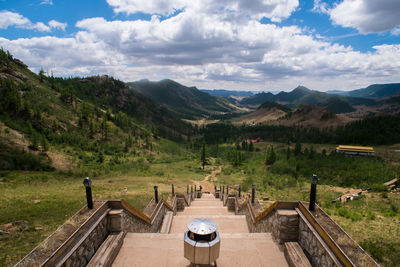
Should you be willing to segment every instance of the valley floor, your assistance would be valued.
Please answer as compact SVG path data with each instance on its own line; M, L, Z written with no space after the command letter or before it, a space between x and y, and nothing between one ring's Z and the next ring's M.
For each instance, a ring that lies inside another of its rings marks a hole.
M268 182L264 179L269 171L265 168L263 155L235 168L220 158L210 158L209 164L203 171L197 155L186 157L158 157L143 170L116 170L93 178L93 195L95 199L124 199L136 207L143 209L153 195L153 186L157 184L164 199L171 191L171 184L175 184L175 192L185 192L188 184L206 187L205 182L216 185L229 184L232 194L236 189L235 185L241 183L243 192L249 192L249 183L255 183L257 187L257 198L262 199L267 197L271 200L308 200L310 185L307 178L300 178L291 183L285 175L269 174ZM49 172L17 172L0 173L0 266L12 266L79 209L85 205L85 192L82 182L83 178L57 171ZM400 193L371 192L354 201L343 204L334 204L330 202L351 188L327 185L319 185L317 191L317 202L329 214L365 249L383 266L398 266L400 262L400 251L396 248L400 247ZM278 181L286 181L289 183L281 185Z

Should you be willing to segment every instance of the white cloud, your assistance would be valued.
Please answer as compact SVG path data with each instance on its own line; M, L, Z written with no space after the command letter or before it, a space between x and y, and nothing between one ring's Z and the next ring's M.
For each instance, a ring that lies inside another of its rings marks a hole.
M65 31L66 27L67 27L67 23L62 23L55 20L50 20L49 23L48 23L50 27L55 29L59 29L63 31Z
M295 11L299 4L298 0L221 0L217 1L213 0L107 0L108 4L113 7L114 12L131 14L139 12L150 14L172 15L176 11L189 9L197 12L211 14L223 10L231 12L243 13L254 18L260 19L264 17L270 18L273 21L280 21L290 16Z
M52 27L53 28L65 30L65 28L67 24L58 22L59 21L51 20L49 23L49 25L47 25L42 22L33 23L27 18L17 13L8 11L6 10L2 10L4 11L0 11L0 29L6 29L9 27L16 26L14 27L25 29L33 29L42 32L50 32Z
M322 1L323 0L314 0L314 5L312 11L323 14L327 14L329 13L328 10L329 8L327 3Z
M126 81L131 81L146 78L156 80L166 78L171 78L187 85L195 85L206 88L255 89L289 90L301 83L315 89L353 89L368 85L368 83L395 82L400 80L400 45L382 45L373 47L374 51L365 53L318 38L310 31L294 26L280 26L272 24L261 24L256 17L250 17L244 13L222 10L206 13L200 12L194 7L190 7L167 19L160 21L156 14L149 20L123 21L119 20L109 21L103 18L92 18L79 21L75 26L81 30L69 38L46 37L11 40L0 38L0 45L9 50L37 72L42 67L46 70L62 76L109 74ZM49 22L49 27L61 29L60 24Z
M49 32L51 31L49 26L48 26L41 22L37 22L39 23L33 24L27 27L29 29L35 29L41 32Z
M391 34L396 36L400 35L400 26L399 26L395 28L391 31Z
M42 5L53 5L53 1L51 0L44 0L39 4Z
M393 29L400 24L400 0L345 0L328 11L331 19L336 24L345 27L349 27L357 29L359 32L364 34L382 32Z
M29 19L28 19L17 13L12 12L4 10L3 10L1 11L0 12L0 29L6 29L11 26L24 27L25 27L32 24Z

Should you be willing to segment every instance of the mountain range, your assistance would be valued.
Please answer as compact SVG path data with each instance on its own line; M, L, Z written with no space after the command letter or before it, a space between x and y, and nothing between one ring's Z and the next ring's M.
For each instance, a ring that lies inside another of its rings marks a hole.
M367 87L366 88L358 89L350 91L341 91L337 90L333 91L328 91L328 93L354 97L370 98L374 99L385 98L389 97L400 96L400 83L392 83L388 84L374 84Z
M157 103L168 108L175 115L180 118L189 119L197 119L202 118L211 114L227 112L233 111L235 109L226 99L212 96L209 94L201 91L194 87L187 87L172 80L167 79L155 82L144 80L128 83L131 90L146 96L150 98Z

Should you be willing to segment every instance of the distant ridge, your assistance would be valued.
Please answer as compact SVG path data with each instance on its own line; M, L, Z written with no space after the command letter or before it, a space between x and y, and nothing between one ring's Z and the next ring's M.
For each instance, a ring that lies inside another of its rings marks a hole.
M228 112L234 109L228 102L228 101L221 98L217 98L199 90L195 87L187 87L169 79L159 81L155 82L147 80L143 80L129 83L128 84L132 90L140 93L150 98L157 103L163 105L173 112L177 117L188 119L199 119L214 113Z
M275 102L265 102L256 109L264 109L269 110L274 109L272 108L278 109L284 112L288 112L292 110L288 107Z
M381 98L386 97L399 96L400 94L400 83L391 83L389 84L374 84L369 86L365 88L349 91L346 95L355 97L374 98Z
M250 91L238 91L222 89L211 89L213 90L207 89L200 89L200 91L210 94L211 96L228 97L232 96L243 97L251 96L255 94L254 92Z
M262 93L249 97L244 98L240 103L244 105L259 105L265 102L277 102L292 108L298 107L300 105L314 105L323 107L337 114L351 112L355 110L351 105L371 105L376 104L374 100L357 97L358 98L347 96L341 96L313 90L303 86L299 86L290 92L281 92L276 95L269 93Z

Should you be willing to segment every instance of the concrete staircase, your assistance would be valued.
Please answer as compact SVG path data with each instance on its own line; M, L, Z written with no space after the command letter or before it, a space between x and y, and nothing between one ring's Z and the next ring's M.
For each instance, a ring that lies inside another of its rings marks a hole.
M223 205L221 201L210 194L203 194L203 197L192 202L190 207L186 207L183 212L177 212L176 216L166 216L162 228L164 234L158 233L127 233L119 253L112 266L190 266L190 262L184 258L183 251L183 238L184 234L187 230L186 224L196 218L205 218L210 219L217 223L219 232L221 236L221 247L220 256L217 262L218 267L227 266L288 266L283 250L274 242L270 233L249 233L245 216L243 215L235 215L233 212L229 212Z

